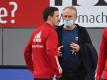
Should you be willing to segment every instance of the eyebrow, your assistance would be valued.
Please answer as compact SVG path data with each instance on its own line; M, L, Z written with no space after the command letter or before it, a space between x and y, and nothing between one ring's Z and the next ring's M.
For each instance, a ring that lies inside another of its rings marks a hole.
M72 17L72 15L62 15L65 17Z

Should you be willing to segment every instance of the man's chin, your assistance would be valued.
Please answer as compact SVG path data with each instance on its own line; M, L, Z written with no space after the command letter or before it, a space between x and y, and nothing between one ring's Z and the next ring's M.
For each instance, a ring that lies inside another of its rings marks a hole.
M59 26L59 23L55 25L55 26Z
M71 28L71 26L66 26L67 28Z

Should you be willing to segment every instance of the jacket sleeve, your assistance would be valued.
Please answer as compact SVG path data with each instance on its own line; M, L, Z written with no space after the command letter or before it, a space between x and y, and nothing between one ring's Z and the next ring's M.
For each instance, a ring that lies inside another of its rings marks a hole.
M24 58L28 68L31 72L33 72L33 68L32 57L32 39L33 33L32 35L26 47L25 46L24 54Z
M86 78L87 76L86 80L89 80L90 78L94 78L96 68L97 64L97 61L98 57L97 52L92 43L89 35L86 29L84 28L82 28L80 34L79 32L80 36L79 34L81 41L79 45L80 47L80 51L79 52L82 58L83 64L85 68L86 72Z
M57 33L55 31L51 31L53 32L49 33L46 43L46 48L48 56L49 55L57 56L58 54L58 40Z
M104 31L102 36L102 40L100 46L100 50L98 62L97 69L97 73L96 77L99 77L100 78L104 69L105 65L106 58L107 52L107 35L106 37L107 33L107 29L105 30Z
M56 77L60 77L62 72L62 70L59 64L58 60L57 56L58 58L58 39L56 31L52 31L48 36L46 43L46 48L47 54L49 58L51 65L51 66L55 72Z
M92 42L88 32L85 27L82 27L78 30L81 30L79 32L79 36L81 40L82 44L87 43L92 44Z

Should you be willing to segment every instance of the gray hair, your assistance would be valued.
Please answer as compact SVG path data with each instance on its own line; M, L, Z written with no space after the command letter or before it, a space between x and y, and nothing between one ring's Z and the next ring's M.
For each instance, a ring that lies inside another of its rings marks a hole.
M77 9L75 7L71 6L68 6L64 8L63 11L66 9L70 9L75 11L76 12L75 16L77 17Z

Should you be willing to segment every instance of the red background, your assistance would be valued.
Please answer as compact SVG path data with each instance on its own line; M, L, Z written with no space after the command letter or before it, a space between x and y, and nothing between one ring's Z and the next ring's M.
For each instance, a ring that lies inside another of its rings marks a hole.
M35 27L36 25L36 27L41 25L43 23L42 12L44 8L48 7L50 3L49 4L49 0L0 0L0 8L4 7L5 8L6 8L8 12L8 16L1 19L6 20L7 20L9 21L5 24L0 23L0 27ZM15 17L13 18L11 16L11 11L12 11L14 7L12 5L8 5L10 4L8 3L12 1L15 2L18 4L18 8L16 12L15 13ZM12 24L10 21L12 19L15 19L15 23Z

